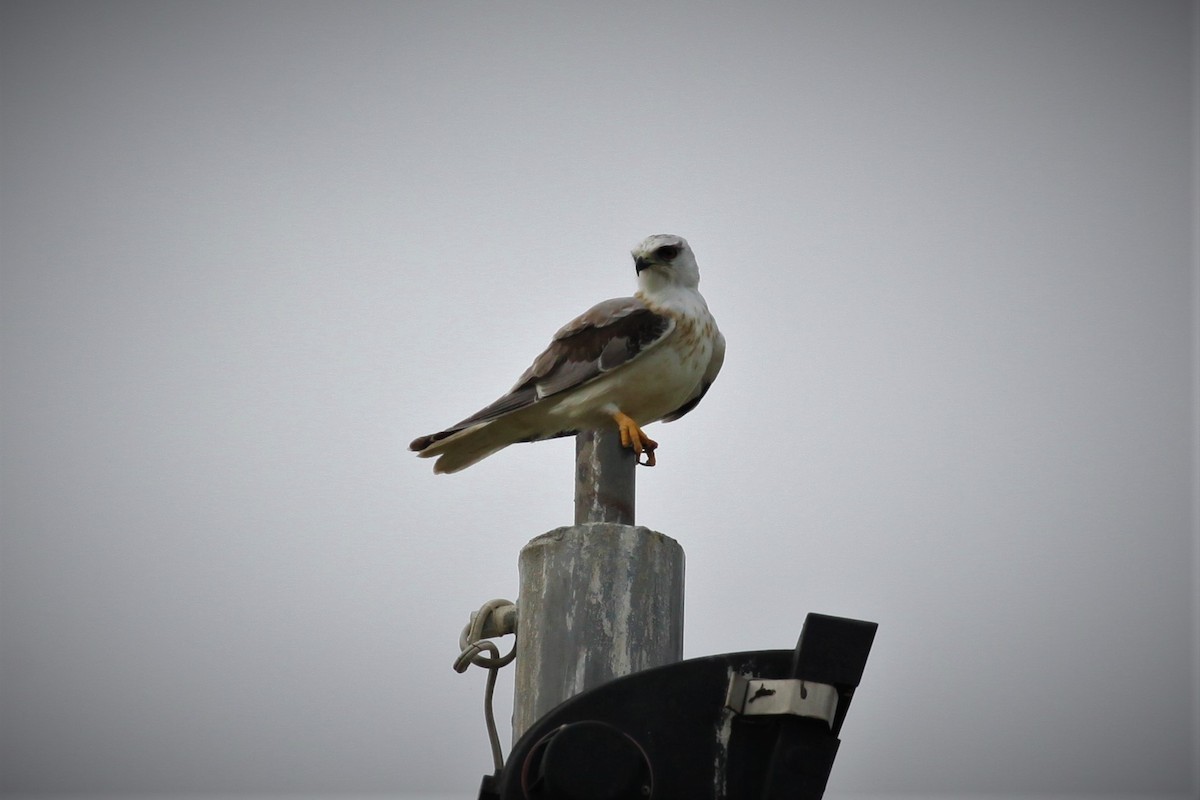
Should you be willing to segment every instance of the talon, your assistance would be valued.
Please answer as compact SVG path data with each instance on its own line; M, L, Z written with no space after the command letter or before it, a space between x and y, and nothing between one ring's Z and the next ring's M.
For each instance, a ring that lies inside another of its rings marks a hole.
M657 443L647 439L644 444L646 459L645 461L638 461L642 466L651 467L655 466L656 460L654 450L657 446Z
M617 412L612 416L618 427L622 446L633 450L637 459L638 464L650 467L655 466L656 462L654 451L659 444L648 437L631 417L621 412ZM645 454L645 461L640 457Z

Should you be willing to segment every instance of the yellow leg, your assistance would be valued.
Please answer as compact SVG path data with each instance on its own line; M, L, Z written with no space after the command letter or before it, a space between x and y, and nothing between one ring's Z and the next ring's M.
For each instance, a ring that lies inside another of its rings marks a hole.
M654 451L659 445L647 436L632 418L619 411L614 414L613 418L619 429L622 446L632 449L638 457L638 464L650 467L655 466L656 462ZM640 459L644 452L646 458L645 462Z

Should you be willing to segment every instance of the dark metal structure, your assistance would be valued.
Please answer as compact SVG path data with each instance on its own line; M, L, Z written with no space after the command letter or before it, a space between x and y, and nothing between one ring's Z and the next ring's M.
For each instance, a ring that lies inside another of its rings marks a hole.
M752 651L687 660L621 677L566 700L539 719L516 741L505 769L484 778L479 800L817 800L823 795L840 742L838 737L877 631L875 623L809 613L795 650Z

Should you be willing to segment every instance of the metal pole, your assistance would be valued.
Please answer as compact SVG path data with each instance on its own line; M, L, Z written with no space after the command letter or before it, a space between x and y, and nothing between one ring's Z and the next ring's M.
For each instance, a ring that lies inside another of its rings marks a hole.
M576 437L575 525L593 522L609 522L633 525L635 517L635 482L636 457L630 449L621 446L619 433L615 430L604 429L579 433Z
M545 713L575 694L634 672L679 661L682 657L684 582L684 552L678 542L658 532L633 524L634 455L620 446L616 430L578 435L577 444L576 524L551 531L530 541L521 551L513 737L514 742Z

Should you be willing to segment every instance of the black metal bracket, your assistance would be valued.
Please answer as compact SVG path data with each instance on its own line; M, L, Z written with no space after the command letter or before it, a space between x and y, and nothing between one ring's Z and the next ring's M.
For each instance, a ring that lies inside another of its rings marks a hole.
M569 699L541 718L515 743L504 771L484 778L478 800L704 800L821 800L840 742L838 735L859 682L877 629L876 623L808 613L795 650L753 651L693 659L623 677Z

